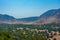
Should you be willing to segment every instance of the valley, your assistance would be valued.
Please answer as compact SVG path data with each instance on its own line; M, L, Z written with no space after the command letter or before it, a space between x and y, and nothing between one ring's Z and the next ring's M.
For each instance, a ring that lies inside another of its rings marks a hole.
M0 40L59 40L60 38L60 9L51 9L53 10L49 10L47 11L41 15L37 17L33 17L23 18L19 19L21 18L18 19L12 16L4 14L5 15L0 14Z

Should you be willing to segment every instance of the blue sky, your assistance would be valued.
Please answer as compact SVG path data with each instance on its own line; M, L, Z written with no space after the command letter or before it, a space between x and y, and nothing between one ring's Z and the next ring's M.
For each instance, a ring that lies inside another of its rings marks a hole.
M35 16L39 16L48 10L52 9L56 9L60 8L60 0L0 0L0 14L7 14L15 17L16 18L22 18Z

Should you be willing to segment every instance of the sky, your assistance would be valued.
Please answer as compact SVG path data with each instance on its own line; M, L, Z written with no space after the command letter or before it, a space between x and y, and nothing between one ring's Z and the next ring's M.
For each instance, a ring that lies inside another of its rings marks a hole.
M0 14L7 14L15 17L16 18L23 18L30 17L39 16L43 14L45 12L52 9L59 9L60 7L60 0L0 0Z

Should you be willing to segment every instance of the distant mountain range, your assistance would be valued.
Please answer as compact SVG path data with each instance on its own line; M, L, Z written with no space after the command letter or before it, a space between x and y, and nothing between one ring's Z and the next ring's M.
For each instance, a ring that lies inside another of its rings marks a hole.
M6 23L13 24L11 23L15 24L16 23L21 24L25 23L24 24L26 23L29 24L27 23L32 24L42 24L55 23L60 23L60 9L51 9L53 10L49 10L41 15L37 17L32 17L24 18L20 18L18 19L12 16L4 14L5 15L0 14L0 23Z
M18 21L29 22L33 22L39 19L39 17L30 17L26 18L22 18L16 20Z
M32 17L24 18L20 18L18 19L12 16L5 14L4 15L0 14L0 23L4 23L13 24L17 24L15 23L20 24L28 22L33 22L39 19L39 17Z

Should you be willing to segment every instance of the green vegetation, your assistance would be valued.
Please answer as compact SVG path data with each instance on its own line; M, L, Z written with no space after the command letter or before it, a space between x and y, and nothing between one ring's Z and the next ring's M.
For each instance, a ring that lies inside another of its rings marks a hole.
M5 29L6 30L0 31L0 40L46 40L45 36L42 35L35 32L36 31L31 32L33 31L20 30L9 31Z
M59 24L54 24L53 22L52 24L44 24L44 25L24 25L24 24L0 24L0 40L46 40L48 35L47 32L39 32L37 33L37 31L33 31L37 29L37 30L44 30L44 29L47 29L50 33L51 31L59 31L60 32L60 23ZM17 29L17 28L23 28L23 29ZM28 28L28 29L25 28ZM56 28L56 27L58 27ZM33 30L33 29L35 29ZM29 29L29 30L28 30Z
M59 24L51 23L53 24L49 24L39 25L31 25L19 24L0 24L0 30L3 29L7 28L8 30L9 28L9 32L10 31L14 29L22 27L22 28L26 28L35 29L41 30L46 29L50 32L51 31L59 31L60 32L60 22ZM59 27L59 28L55 28L55 27Z

